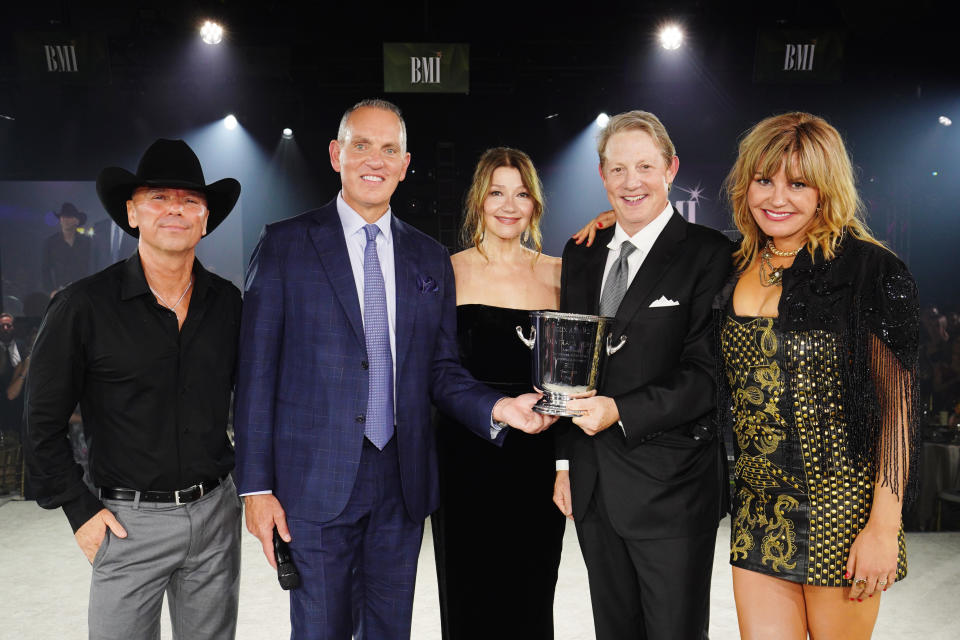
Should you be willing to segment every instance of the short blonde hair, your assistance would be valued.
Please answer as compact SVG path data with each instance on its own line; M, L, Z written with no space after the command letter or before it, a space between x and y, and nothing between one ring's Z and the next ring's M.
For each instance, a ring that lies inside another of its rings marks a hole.
M510 167L518 170L523 184L533 201L533 212L527 232L528 236L524 244L538 253L542 253L542 235L539 223L544 212L544 200L542 187L539 177L530 157L522 151L507 147L490 148L482 154L475 169L471 185L466 196L464 221L461 231L461 242L464 247L475 247L484 256L481 244L485 230L483 203L487 196L495 170L502 167Z
M597 147L601 168L606 162L605 152L609 139L615 134L623 131L638 130L645 132L656 142L660 149L666 165L670 166L676 153L675 147L664 126L657 116L647 111L633 110L612 116L597 138Z
M786 161L786 173L791 181L799 178L819 191L819 200L816 220L807 231L805 245L812 256L818 247L826 260L833 259L843 234L847 232L859 239L883 246L871 233L864 220L864 207L856 189L852 165L841 136L836 129L820 117L802 112L792 112L767 118L754 126L740 141L738 158L726 178L724 187L730 204L734 223L743 236L742 244L733 257L738 269L745 270L752 262L767 239L757 224L747 204L747 192L756 176L772 177Z

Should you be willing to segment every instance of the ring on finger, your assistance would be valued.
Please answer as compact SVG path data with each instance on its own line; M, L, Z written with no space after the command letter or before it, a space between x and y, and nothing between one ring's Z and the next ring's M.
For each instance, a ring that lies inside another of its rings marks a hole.
M885 579L880 579L882 580L878 580L878 586L882 587L887 585L887 580Z
M861 587L866 587L867 583L867 579L863 578L857 578L854 583L854 586Z

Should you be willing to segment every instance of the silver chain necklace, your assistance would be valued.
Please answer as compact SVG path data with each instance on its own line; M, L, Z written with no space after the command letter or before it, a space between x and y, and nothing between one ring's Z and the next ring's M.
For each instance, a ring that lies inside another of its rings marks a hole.
M151 286L148 283L148 286L151 291L162 304L170 310L175 312L175 308L180 304L187 293L192 286L193 282L193 276L191 276L187 286L178 299L175 304L171 305Z

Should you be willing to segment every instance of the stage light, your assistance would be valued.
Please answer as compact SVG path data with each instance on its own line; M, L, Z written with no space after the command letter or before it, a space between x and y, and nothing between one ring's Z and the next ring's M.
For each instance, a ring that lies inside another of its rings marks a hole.
M609 121L609 117L606 113L602 112L597 116L595 121L597 125L601 128L605 128Z
M950 126L952 125L952 121L949 117L941 115L938 120L939 123L944 126Z
M235 129L238 125L238 119L232 114L230 114L225 117L223 121L224 127L230 130Z
M559 115L559 113L554 113L547 115L545 119L548 119L546 120L557 118Z
M676 25L666 25L661 30L659 36L660 43L663 48L669 50L677 49L681 46L684 36L682 30Z
M933 177L937 177L939 174L939 172L937 171L932 171L931 174Z
M282 130L282 137L285 139L291 139L293 136L293 131L291 128L287 127Z
M203 25L200 30L201 37L204 42L208 44L217 44L222 41L223 29L219 24L208 20Z

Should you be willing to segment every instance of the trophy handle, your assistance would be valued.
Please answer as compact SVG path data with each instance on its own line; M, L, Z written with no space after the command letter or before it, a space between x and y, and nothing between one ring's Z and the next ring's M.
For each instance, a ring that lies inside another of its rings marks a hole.
M615 354L618 351L626 344L627 340L627 335L620 335L620 340L618 344L614 346L611 345L611 337L613 336L608 335L606 341L606 351L608 356Z
M516 332L521 341L531 350L534 348L536 336L536 328L531 326L530 331L530 339L524 337L522 327L516 325Z

